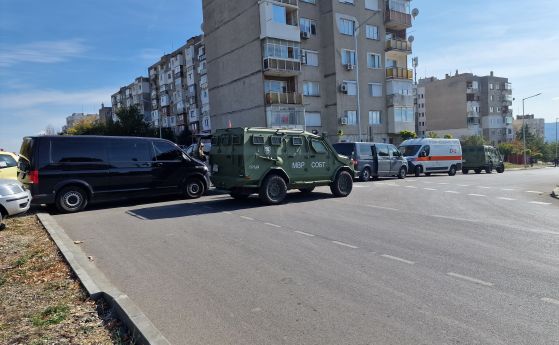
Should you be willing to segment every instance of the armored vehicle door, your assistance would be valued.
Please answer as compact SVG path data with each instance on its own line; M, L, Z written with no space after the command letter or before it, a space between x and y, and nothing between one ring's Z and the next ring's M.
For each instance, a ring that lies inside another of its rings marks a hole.
M297 182L304 182L309 181L309 172L310 168L309 163L309 147L306 138L302 135L289 135L283 140L287 140L284 144L282 157L284 161L284 167L292 183Z
M334 153L330 151L329 147L320 139L312 138L306 138L309 145L309 164L310 176L311 180L316 181L321 181L330 180L332 177L332 168L334 163L333 161L335 158Z

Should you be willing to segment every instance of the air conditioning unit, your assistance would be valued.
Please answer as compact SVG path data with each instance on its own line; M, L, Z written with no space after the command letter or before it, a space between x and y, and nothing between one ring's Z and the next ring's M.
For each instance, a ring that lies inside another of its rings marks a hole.
M302 39L309 39L310 37L310 33L307 31L301 31L300 35Z
M353 70L354 70L355 66L356 65L351 64L347 64L346 66L346 70L350 71Z
M348 123L348 118L346 117L341 117L340 120L341 125L347 125Z
M348 93L348 85L346 83L342 83L341 85L340 83L340 92L346 94Z

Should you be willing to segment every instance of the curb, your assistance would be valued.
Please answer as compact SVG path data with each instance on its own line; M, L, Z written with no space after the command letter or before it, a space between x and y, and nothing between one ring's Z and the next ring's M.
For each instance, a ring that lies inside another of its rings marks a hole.
M56 244L63 256L90 296L94 300L101 298L105 299L116 312L120 320L126 325L135 341L139 344L150 345L171 345L170 343L153 324L133 301L114 286L104 275L87 257L81 248L77 247L51 215L44 213L37 214L40 221Z

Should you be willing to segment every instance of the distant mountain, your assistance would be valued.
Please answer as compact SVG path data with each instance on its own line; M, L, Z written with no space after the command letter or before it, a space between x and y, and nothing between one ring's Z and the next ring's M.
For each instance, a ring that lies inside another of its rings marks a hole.
M556 138L556 124L554 123L546 123L545 126L545 138L546 142L555 142Z

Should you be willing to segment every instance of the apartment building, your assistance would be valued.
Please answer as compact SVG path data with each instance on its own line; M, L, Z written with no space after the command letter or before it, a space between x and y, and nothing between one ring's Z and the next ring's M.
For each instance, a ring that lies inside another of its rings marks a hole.
M522 130L522 126L526 126L527 130L533 135L538 137L545 138L545 119L541 118L535 118L535 115L531 114L532 115L518 115L513 122L513 128L516 133Z
M158 62L149 67L148 72L151 91L150 97L152 110L150 118L154 127L170 128L177 134L181 133L185 128L189 128L193 133L209 133L211 129L209 110L209 99L205 47L202 35L187 40L186 44L169 54L164 55Z
M476 76L470 73L459 74L458 70L454 76L446 75L444 79L439 79L432 77L420 80L417 89L417 99L418 133L424 135L428 132L434 132L440 135L449 134L456 138L464 136L481 135L490 143L494 145L514 139L512 108L512 88L507 78L496 77L492 71L488 76Z
M211 102L211 121L215 129L230 126L253 126L277 128L297 128L326 133L331 141L398 141L402 130L415 130L412 89L412 71L407 67L412 48L405 31L413 25L409 0L221 0L203 0L204 33L207 50L209 94Z
M116 120L115 115L120 108L128 108L135 106L143 115L146 122L151 122L151 110L150 87L149 79L145 77L138 77L130 84L120 88L120 90L111 96L112 112L113 120Z
M112 121L113 115L113 108L111 107L106 107L103 102L101 105L101 107L99 110L99 120L102 124L106 124L110 121Z

